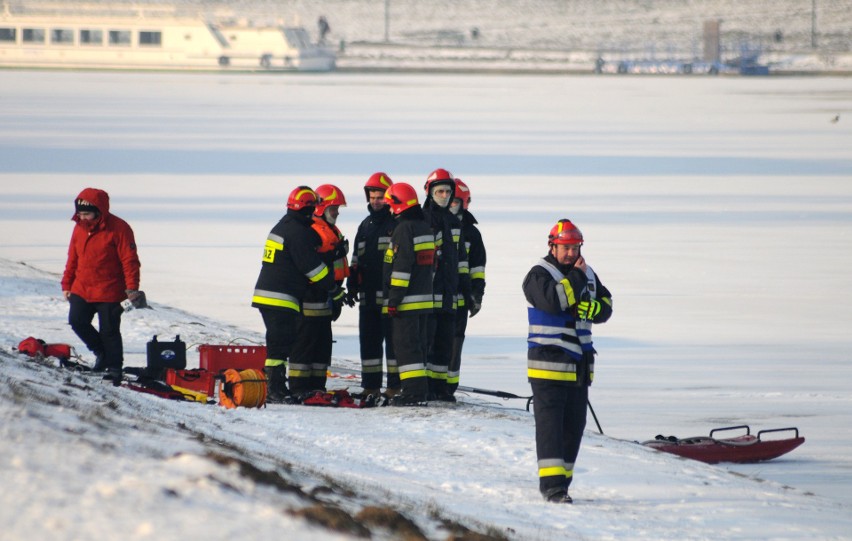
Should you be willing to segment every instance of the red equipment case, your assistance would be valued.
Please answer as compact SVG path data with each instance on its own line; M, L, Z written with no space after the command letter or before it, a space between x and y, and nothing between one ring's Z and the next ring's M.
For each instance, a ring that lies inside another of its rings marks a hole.
M266 346L226 345L198 345L198 350L200 354L199 366L215 375L223 370L231 368L239 370L252 369L263 371L266 358Z
M202 369L192 370L166 369L166 383L169 385L177 386L182 388L204 393L211 397L214 395L215 382L214 378L215 374L207 370Z

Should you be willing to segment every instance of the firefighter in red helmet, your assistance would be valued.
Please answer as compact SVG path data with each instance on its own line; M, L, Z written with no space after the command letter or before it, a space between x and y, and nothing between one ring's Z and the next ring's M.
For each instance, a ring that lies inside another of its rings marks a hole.
M368 215L360 224L354 238L350 277L347 282L347 297L350 304L359 303L359 333L362 385L365 397L372 396L377 399L380 395L383 377L383 355L387 361L387 387L384 395L391 396L400 392L399 372L391 338L391 322L382 316L383 294L382 273L384 256L390 241L396 222L384 197L386 192L394 183L385 172L376 172L368 178L364 186Z
M289 400L290 393L287 387L286 370L302 314L302 304L309 285L313 284L337 297L342 297L342 290L335 282L332 269L320 259L317 250L322 241L311 227L313 214L318 203L318 195L308 186L300 186L292 190L288 198L286 213L272 229L266 238L260 271L252 299L252 305L260 310L266 329L267 358L265 364L265 371L268 381L268 402L279 403Z
M458 303L455 319L455 331L452 352L447 381L449 392L454 393L459 384L460 374L461 356L468 320L468 316L473 317L480 311L485 289L485 276L486 252L481 233L476 226L478 222L469 209L471 194L469 187L461 179L455 178L455 194L450 205L450 211L461 223L465 252L468 258L470 287L470 295L459 294L457 299Z
M290 392L295 396L303 396L307 393L325 390L327 373L331 360L333 339L332 324L339 317L344 300L342 286L349 273L348 256L348 242L336 225L340 207L346 206L345 195L336 185L324 184L315 189L319 201L315 208L312 228L322 241L316 250L320 258L332 272L337 287L332 298L327 289L315 284L309 284L303 300L301 319L291 354L289 365Z
M455 333L455 318L459 295L469 298L470 292L469 270L461 224L450 212L449 208L455 189L455 179L449 171L438 168L428 176L424 187L426 194L423 210L435 236L437 261L433 286L435 309L429 320L428 374L431 400L454 402L453 390L448 386L449 368L452 357L453 338Z
M568 492L586 421L589 387L593 380L595 351L592 339L592 325L606 322L612 314L612 296L580 253L584 240L582 233L570 220L562 219L553 226L548 237L549 253L530 270L523 282L523 290L528 303L529 332L528 337L528 379L532 387L536 435L536 444L540 492L547 501L558 503L572 503Z
M391 213L397 221L384 258L383 281L383 312L391 319L393 344L397 360L402 391L390 399L390 405L417 405L425 402L429 389L426 361L428 319L433 309L433 276L436 248L434 236L419 204L415 190L408 184L396 183L386 191L385 198Z

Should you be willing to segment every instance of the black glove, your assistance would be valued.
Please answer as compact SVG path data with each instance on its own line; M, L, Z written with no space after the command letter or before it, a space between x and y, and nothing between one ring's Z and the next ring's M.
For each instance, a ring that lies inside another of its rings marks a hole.
M125 293L132 308L140 309L143 308L148 308L146 296L144 292L139 290L133 290L127 289Z
M345 298L345 291L340 285L336 285L334 289L329 292L329 298L332 304L333 316L333 320L336 320L340 315Z
M358 291L349 289L347 292L344 299L345 304L353 308L358 302L360 300Z
M469 317L473 317L481 311L482 301L481 297L475 297L472 301L468 306L469 312Z

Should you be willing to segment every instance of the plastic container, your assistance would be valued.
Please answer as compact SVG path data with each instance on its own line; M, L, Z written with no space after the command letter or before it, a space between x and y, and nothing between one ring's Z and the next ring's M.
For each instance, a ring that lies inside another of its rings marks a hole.
M238 370L253 369L263 371L266 358L266 346L226 345L205 345L197 346L200 356L199 367L214 374L227 369L234 369Z

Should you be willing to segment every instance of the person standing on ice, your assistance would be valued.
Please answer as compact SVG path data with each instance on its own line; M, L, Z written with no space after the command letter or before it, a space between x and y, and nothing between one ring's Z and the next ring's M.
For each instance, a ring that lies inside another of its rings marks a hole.
M383 280L384 300L383 312L391 319L393 344L398 363L401 383L401 393L390 398L390 405L406 406L423 404L426 399L429 389L426 364L427 332L428 319L433 309L433 276L435 265L436 243L429 224L425 219L414 188L408 184L395 183L385 192L385 199L397 222L384 258Z
M459 386L460 374L461 356L469 314L472 318L480 311L485 288L485 276L486 252L480 231L476 226L477 221L469 210L471 195L470 189L462 180L456 177L454 197L450 205L450 212L458 218L462 225L462 234L465 240L464 247L468 259L470 286L470 295L459 294L458 299L458 307L455 318L455 331L453 343L452 355L447 378L449 392L453 395Z
M529 332L528 337L528 379L532 387L536 436L536 445L540 492L547 501L559 503L573 503L568 493L586 421L589 387L593 380L595 351L592 340L592 325L606 322L612 314L612 296L582 256L583 234L569 219L561 219L553 227L548 237L549 253L530 270L523 282L523 291L528 303Z
M265 325L267 354L264 371L268 380L268 402L279 403L289 401L290 393L287 387L286 369L302 316L302 304L309 284L315 284L335 298L343 296L342 288L335 283L333 271L320 258L317 252L322 240L312 228L312 217L319 200L317 194L308 186L299 186L289 194L286 214L271 230L265 242L261 267L252 299L252 306L259 309Z
M332 324L340 316L344 298L341 287L349 274L348 255L348 242L335 224L339 215L339 208L347 206L345 196L337 186L325 184L315 188L319 201L315 209L312 227L322 241L317 250L321 259L332 271L337 288L333 299L326 289L318 284L309 284L302 303L302 318L292 350L289 365L290 392L295 396L311 391L325 391L327 374L331 361L333 339Z
M141 266L132 229L124 220L110 213L109 195L101 189L86 188L75 198L75 213L71 220L76 222L71 238L66 265L61 282L64 297L70 303L69 323L76 334L97 358L92 370L106 373L116 383L120 381L123 364L123 342L120 330L121 317L123 313L121 302L128 298L132 303L141 297L139 286ZM98 315L98 329L93 328L92 321Z
M455 179L449 171L438 168L428 176L424 187L426 194L423 211L435 237L437 264L433 283L434 303L434 311L429 319L427 359L427 368L429 380L429 400L455 402L455 398L448 387L447 379L452 353L457 305L457 296L460 292L465 295L469 295L469 270L460 223L449 211L450 202L455 190Z
M382 316L383 297L382 275L383 259L391 238L396 222L384 198L386 191L393 183L390 177L381 171L370 176L363 187L368 204L368 216L361 222L355 235L350 276L347 282L347 297L349 303L359 302L359 334L362 384L364 395L378 397L381 390L383 369L383 354L387 360L387 380L386 397L400 393L399 371L392 343L390 321Z

